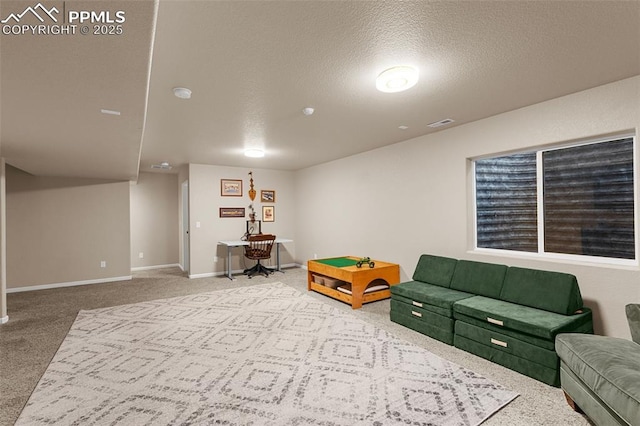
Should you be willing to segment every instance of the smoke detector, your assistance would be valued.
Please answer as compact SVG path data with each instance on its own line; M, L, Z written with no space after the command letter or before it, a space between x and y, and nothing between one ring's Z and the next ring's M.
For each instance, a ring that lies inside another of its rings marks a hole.
M151 165L152 170L153 169L157 169L168 170L172 169L172 166L167 162L163 162L159 164L155 164Z

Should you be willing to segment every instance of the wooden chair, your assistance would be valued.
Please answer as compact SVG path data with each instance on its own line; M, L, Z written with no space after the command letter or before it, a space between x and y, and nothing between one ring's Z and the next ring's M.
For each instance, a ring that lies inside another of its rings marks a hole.
M244 246L246 258L257 261L256 265L251 268L245 269L244 272L250 278L256 274L263 274L267 276L275 271L274 269L266 267L259 262L263 260L271 258L271 251L275 241L276 236L269 234L260 234L256 235L250 235L247 240L249 244Z

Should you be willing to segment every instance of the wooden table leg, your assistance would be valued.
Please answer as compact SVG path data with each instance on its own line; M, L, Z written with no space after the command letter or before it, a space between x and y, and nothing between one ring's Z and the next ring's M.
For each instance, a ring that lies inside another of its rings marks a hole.
M354 279L352 283L351 282L352 301L351 305L353 309L358 309L362 307L363 303L363 299L364 291L368 283L366 283L359 279Z
M579 407L567 393L563 391L564 393L565 398L569 406L575 411L579 413L583 413L582 409Z

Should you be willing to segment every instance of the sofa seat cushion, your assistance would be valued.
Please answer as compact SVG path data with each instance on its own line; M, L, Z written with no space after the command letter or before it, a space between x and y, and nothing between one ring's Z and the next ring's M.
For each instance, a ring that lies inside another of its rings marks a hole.
M422 302L419 302L407 297L401 296L397 294L394 294L391 296L392 302L395 301L414 308L419 312L426 311L438 314L438 315L446 317L453 321L452 311L450 307L448 308L443 308L433 305Z
M392 299L390 305L391 311L414 318L417 320L428 323L433 326L447 330L453 334L454 321L453 318L441 315L432 311L402 302L396 299Z
M559 364L559 360L554 348L543 348L525 341L521 340L516 337L497 332L460 321L455 321L455 333L466 338L482 344L485 346L493 348L498 351L510 354L516 357L521 358L551 369L557 371Z
M431 285L418 281L409 281L395 286L391 286L392 299L395 296L401 296L416 303L418 307L429 308L424 305L430 305L442 309L441 314L453 318L453 304L458 301L475 296L472 294L450 289L435 285Z
M530 344L553 351L555 350L555 341L527 334L489 323L486 320L486 318L478 319L458 313L455 313L456 322L464 322L472 325L509 336ZM593 326L591 322L587 322L571 332L584 333L593 333Z
M398 323L418 332L441 341L449 345L453 345L454 327L454 319L442 316L433 312L424 310L420 310L420 308L412 308L404 303L392 299L391 304L390 317L391 321Z
M555 344L558 355L565 365L595 394L619 416L624 419L630 424L640 425L640 345L628 340L602 336L578 334L561 334L557 336Z
M548 340L553 341L556 335L563 332L571 332L584 329L584 324L588 326L592 321L591 311L587 308L583 308L582 314L564 315L480 296L473 296L456 302L454 306L454 318L459 320L464 316L472 317L502 328L515 331ZM462 315L459 319L458 313Z
M558 369L551 368L547 367L498 349L494 347L485 345L463 336L456 333L454 336L454 343L455 347L466 351L508 368L552 386L559 386L559 378Z

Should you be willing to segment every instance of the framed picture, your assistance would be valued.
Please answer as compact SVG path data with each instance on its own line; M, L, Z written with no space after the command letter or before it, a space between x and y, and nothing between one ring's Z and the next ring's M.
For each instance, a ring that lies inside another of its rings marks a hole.
M276 201L275 198L275 190L261 190L261 202L273 203Z
M263 206L262 209L262 221L265 222L274 222L275 220L275 207L273 206Z
M242 180L230 179L221 179L221 196L237 196L239 197L243 195Z
M220 218L236 218L240 217L244 218L245 216L245 208L231 207L226 208L222 207L220 208L219 209L219 214Z

